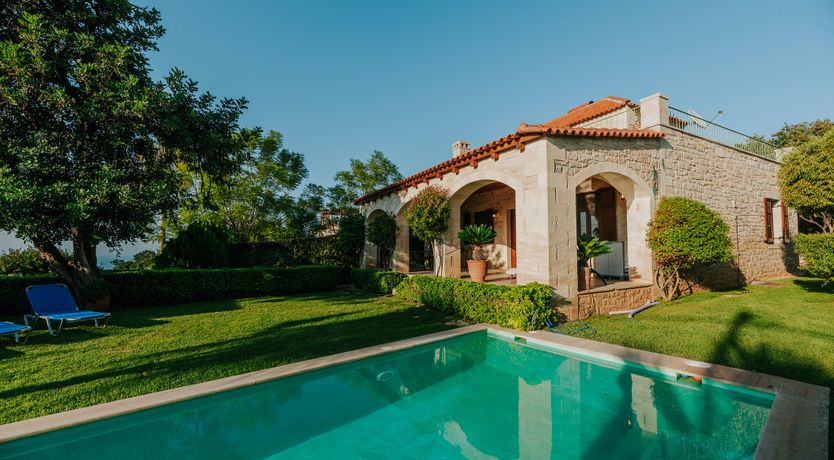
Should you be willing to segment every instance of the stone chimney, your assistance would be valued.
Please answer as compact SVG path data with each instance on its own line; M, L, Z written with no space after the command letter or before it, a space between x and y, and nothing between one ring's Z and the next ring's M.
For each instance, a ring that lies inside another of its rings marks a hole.
M669 108L668 97L663 94L658 92L640 100L640 129L650 129L659 130L661 125L668 125L669 121Z
M452 145L452 158L456 158L467 153L471 151L470 143L463 140L459 140Z

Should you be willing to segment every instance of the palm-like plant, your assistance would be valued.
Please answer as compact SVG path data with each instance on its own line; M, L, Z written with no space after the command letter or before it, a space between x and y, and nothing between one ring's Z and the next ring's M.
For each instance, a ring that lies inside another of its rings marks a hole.
M589 260L600 255L611 253L611 249L608 245L608 241L601 240L597 237L592 238L583 240L583 239L578 240L578 249L577 253L579 264L583 266L586 266Z
M496 233L492 227L485 225L470 225L463 228L458 234L459 239L474 246L472 254L472 260L486 260L487 258L482 246L489 243L495 239Z

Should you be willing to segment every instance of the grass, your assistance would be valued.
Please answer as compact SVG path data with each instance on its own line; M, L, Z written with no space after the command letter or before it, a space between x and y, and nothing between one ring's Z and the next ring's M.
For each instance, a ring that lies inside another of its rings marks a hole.
M834 388L834 287L825 287L820 280L797 278L777 281L768 286L752 286L736 291L699 293L652 308L629 319L624 316L590 318L583 324L563 325L561 332L586 338L645 350L765 373ZM834 427L829 425L829 445L834 447ZM834 422L834 409L829 418Z
M42 321L27 345L16 345L8 337L0 338L0 424L144 394L420 335L454 327L442 313L406 304L394 298L362 293L331 292L325 293L131 309L114 312L110 325L104 329L82 326L65 329L58 338L49 336Z

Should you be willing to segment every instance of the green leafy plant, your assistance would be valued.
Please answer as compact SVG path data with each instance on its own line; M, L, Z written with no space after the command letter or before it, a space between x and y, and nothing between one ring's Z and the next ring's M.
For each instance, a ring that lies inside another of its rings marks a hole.
M675 298L681 295L684 283L691 286L686 277L685 271L697 265L702 265L731 262L732 258L732 249L728 226L719 214L698 201L682 197L665 197L658 203L655 216L649 224L647 240L655 262L655 282L667 300Z
M784 157L779 172L781 194L783 202L786 206L796 209L800 217L817 231L821 231L825 233L834 233L834 128L822 136L814 137L800 145L792 152Z
M135 254L132 259L127 261L119 259L113 260L113 269L118 271L141 270L145 270L153 268L154 261L157 254L151 250L142 250Z
M84 301L94 303L102 299L111 293L113 287L111 283L103 279L97 279L89 283L85 284L81 293Z
M381 253L381 259L380 263L381 267L386 268L390 265L389 263L395 247L397 231L397 225L394 216L388 213L383 213L379 215L371 218L367 225L367 240L379 248Z
M458 238L464 242L473 245L472 258L474 260L487 260L487 255L483 249L483 245L488 244L496 238L496 231L490 226L480 224L482 225L470 225L463 228L458 234Z
M406 210L406 217L411 233L421 240L429 244L432 249L436 262L440 259L438 252L445 233L448 228L448 221L451 214L451 207L449 203L449 194L447 190L441 187L432 185L425 188L412 199ZM435 271L438 275L441 269L440 263L435 263Z
M426 305L458 316L468 321L489 323L521 330L537 329L543 327L545 318L551 318L556 314L552 306L553 294L551 287L538 283L534 283L518 286L507 286L488 284L458 279L419 275L406 278L396 288L397 296L409 301Z
M332 290L348 281L349 273L341 266L301 266L291 268L195 269L174 269L110 272L104 272L103 277L111 297L111 307L116 308L164 305L209 300L232 299L273 295L325 291ZM57 275L36 276L0 276L0 317L28 313L31 308L25 293L25 288L30 285L62 282ZM89 297L96 297L97 293L90 290ZM100 298L86 299L96 301Z
M577 246L577 253L579 265L583 266L587 266L590 260L598 256L610 253L611 249L608 245L608 241L600 240L597 236L589 239L579 239Z
M351 209L338 219L337 246L342 256L342 264L347 267L356 267L359 263L359 258L365 243L365 217L355 210Z
M834 282L834 234L830 233L820 233L816 234L799 234L796 238L796 250L801 255L805 262L805 270L810 274L816 277L826 280L826 283Z

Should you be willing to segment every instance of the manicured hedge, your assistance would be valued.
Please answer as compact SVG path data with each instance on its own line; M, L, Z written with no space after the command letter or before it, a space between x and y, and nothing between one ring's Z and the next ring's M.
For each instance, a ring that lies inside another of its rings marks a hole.
M170 304L209 300L332 290L336 286L347 282L347 273L343 268L334 266L303 266L290 268L205 269L193 270L147 270L131 272L109 272L104 275L105 279L113 285L111 304L113 308ZM25 294L25 287L30 285L60 282L56 276L1 276L0 281L0 317L21 314L29 311L30 307Z
M812 275L816 277L828 280L834 280L834 234L826 233L820 233L818 234L798 234L796 240L796 250L801 255L805 262L805 269Z
M392 271L383 271L375 269L353 269L351 272L351 281L353 285L360 289L376 293L389 294L395 289L398 284L408 277L403 273Z
M396 295L406 300L419 303L457 315L469 321L488 323L521 330L529 330L531 326L535 329L541 328L546 317L551 318L554 313L552 305L553 292L549 286L537 283L518 286L508 286L480 283L457 279L417 275L403 280L396 288Z

